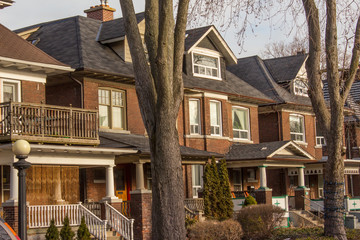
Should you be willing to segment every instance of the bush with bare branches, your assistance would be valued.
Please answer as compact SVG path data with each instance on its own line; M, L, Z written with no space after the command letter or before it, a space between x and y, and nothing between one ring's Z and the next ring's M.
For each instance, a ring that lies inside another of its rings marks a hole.
M191 226L188 231L188 239L193 240L240 240L242 235L241 225L237 221L229 219L221 222L213 220L203 221L205 222L199 222Z

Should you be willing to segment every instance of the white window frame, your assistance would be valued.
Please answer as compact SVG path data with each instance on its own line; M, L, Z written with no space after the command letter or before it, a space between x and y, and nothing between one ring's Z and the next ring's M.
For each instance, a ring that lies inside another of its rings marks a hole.
M220 54L217 52L211 50L205 49L204 50L200 49L194 49L196 50L192 51L192 71L194 76L199 77L207 78L217 80L222 80L221 75L221 69L220 58ZM195 66L194 59L194 54L201 55L217 59L217 65L218 76L216 77L209 75L197 73L195 73L194 64Z
M191 171L192 169L192 182L193 198L198 198L198 191L203 188L203 184L204 166L202 165L190 165L192 166ZM195 171L195 167L196 168L199 167L200 169L200 176L198 176L200 181L200 185L195 185L195 175L197 171Z
M222 109L221 102L216 100L210 100L210 125L211 135L214 136L222 136ZM211 103L215 103L219 105L219 106L218 110L219 109L217 113L219 118L219 125L212 125L211 116ZM213 133L212 128L213 130L213 126L214 128L218 127L219 129L219 134Z
M290 114L289 117L289 122L290 134L291 140L292 140L296 142L305 142L306 140L305 135L306 131L305 126L305 119L303 115L297 114ZM303 133L291 132L291 117L295 117L303 119L302 120L302 125ZM301 136L302 136L302 140L293 140L292 135Z
M305 81L300 79L295 79L293 83L293 90L295 95L308 97L308 89L307 85ZM298 84L296 83L298 83L301 82L300 84L304 84L306 86L301 86Z
M21 81L15 80L5 79L1 79L1 85L0 90L1 88L0 92L1 96L1 102L4 102L3 90L4 88L4 82L5 84L8 83L14 85L15 85L17 93L16 92L17 96L18 99L16 100L13 99L13 101L21 102Z
M322 147L320 146L326 146L326 142L324 136L318 136L317 133L318 131L316 118L315 121L315 130L316 142L316 146Z
M98 103L99 107L100 110L100 105L105 106L109 106L110 108L110 112L108 117L109 119L109 126L100 126L100 128L105 129L113 129L126 130L127 126L126 117L127 113L126 104L126 93L124 90L108 88L100 88L102 87L98 88L98 99L99 97L99 91L104 90L104 91L108 91L110 92L109 99L110 105L102 104L101 105L99 101ZM122 118L123 123L123 127L117 128L119 127L113 127L114 125L114 121L113 116L114 116L113 112L113 108L114 106L112 100L113 92L121 92L122 94L122 99L123 103L122 106L115 106L123 109L123 114ZM100 113L99 116L100 118ZM100 120L99 123L100 125Z
M233 169L233 185L234 191L243 191L242 180L242 170L240 169ZM237 182L236 175L237 172L239 177L240 182Z
M201 133L201 114L200 107L201 109L200 99L192 98L190 98L189 101L189 119L190 131L190 135L200 135ZM191 122L190 122L192 111L191 113L190 102L192 101L197 102L197 113L199 117L199 122L196 126L196 124L191 124ZM195 131L196 127L197 125L198 127L198 132L193 131L193 128Z
M233 132L235 131L242 132L247 132L247 138L242 138L241 139L241 134L239 134L240 137L238 138L234 137L234 133L233 136L233 138L236 139L249 140L251 139L250 128L250 112L248 108L246 108L238 106L233 106L232 109L232 116L233 116L234 116L233 111L236 110L241 110L246 112L247 116L247 129L245 130L238 129L234 129L233 123L234 121L233 117L232 118L232 122Z

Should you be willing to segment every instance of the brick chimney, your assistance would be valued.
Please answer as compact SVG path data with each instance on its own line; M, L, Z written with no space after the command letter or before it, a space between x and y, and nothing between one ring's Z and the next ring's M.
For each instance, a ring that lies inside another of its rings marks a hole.
M83 11L86 13L88 18L91 18L103 21L108 21L113 20L113 12L117 11L113 8L109 7L108 2L107 0L101 0L101 1L100 5L90 7L89 9Z

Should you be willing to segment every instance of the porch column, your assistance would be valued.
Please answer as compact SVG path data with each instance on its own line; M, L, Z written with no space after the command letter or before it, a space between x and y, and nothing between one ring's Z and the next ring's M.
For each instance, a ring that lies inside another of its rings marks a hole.
M101 200L111 202L115 200L115 201L119 199L115 196L114 178L114 174L113 169L115 165L110 165L106 167L106 197L105 197Z
M136 165L136 189L139 190L143 190L145 189L144 184L144 175L143 164L145 163L139 162L135 163Z
M266 168L268 166L266 166L262 165L264 166L259 166L260 178L260 187L256 190L255 195L256 193L256 201L260 204L272 204L272 189L271 189L267 187Z
M267 166L259 166L260 174L260 188L262 189L266 189L267 187L266 169Z
M11 165L10 166L10 196L8 200L5 202L17 204L18 200L18 178L17 176L18 170L16 169Z
M298 167L298 186L295 190L295 209L300 210L310 210L310 203L309 199L310 199L309 195L310 189L305 186L304 168L306 168L303 165L302 167Z
M54 187L54 196L55 204L56 204L60 205L65 203L65 201L66 200L62 199L61 184L61 168L59 165L58 167L54 167L54 178L55 182Z

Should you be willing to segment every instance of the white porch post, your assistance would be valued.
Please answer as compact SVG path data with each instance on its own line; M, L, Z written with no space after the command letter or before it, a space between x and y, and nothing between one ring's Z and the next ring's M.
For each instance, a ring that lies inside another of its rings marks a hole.
M267 189L267 184L266 171L266 167L268 166L259 166L260 174L260 189Z
M136 165L136 190L143 190L145 189L144 184L144 175L143 164L145 163L139 162L135 163Z
M111 202L118 199L115 195L114 177L114 174L113 169L115 165L110 165L106 167L106 197L103 198L103 201L107 201Z
M298 188L305 188L305 183L304 172L304 168L306 167L299 167L298 170L299 171L298 178Z
M10 202L17 203L18 199L18 178L17 176L18 170L16 169L11 165L10 166L10 196L8 200L6 201L10 203Z
M58 204L64 204L66 200L62 199L61 186L61 167L59 166L54 168L55 171L54 176L55 183L54 188L54 199L57 205Z

